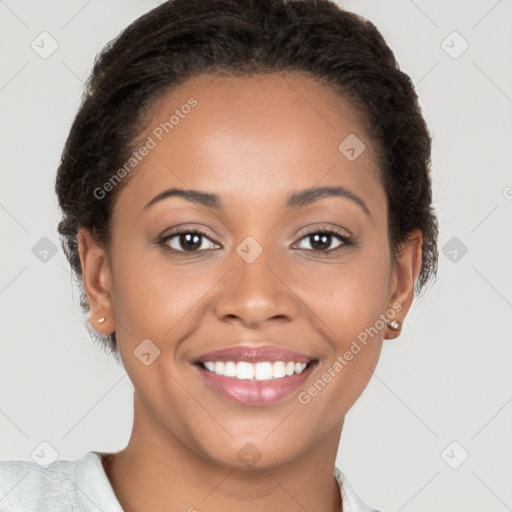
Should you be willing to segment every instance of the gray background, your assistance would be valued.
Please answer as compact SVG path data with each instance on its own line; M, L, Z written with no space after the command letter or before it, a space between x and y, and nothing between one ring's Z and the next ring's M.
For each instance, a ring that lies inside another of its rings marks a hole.
M440 221L440 266L438 282L413 306L399 340L386 341L374 378L347 417L336 462L364 501L385 511L503 511L512 509L512 273L511 269L512 233L512 114L512 1L352 0L343 5L375 22L393 50L403 70L413 78L433 140L433 169L435 204ZM133 388L125 372L91 343L55 228L60 217L53 189L55 172L67 133L80 101L82 85L100 48L133 20L161 2L145 0L114 1L84 0L36 1L0 0L0 31L2 54L0 78L2 173L0 191L1 256L0 275L0 459L28 459L43 440L51 444L62 459L80 459L88 450L115 451L125 447L131 432ZM45 60L30 47L43 30L49 32L60 46ZM42 261L40 239L47 237L59 250ZM458 56L466 40L470 47Z

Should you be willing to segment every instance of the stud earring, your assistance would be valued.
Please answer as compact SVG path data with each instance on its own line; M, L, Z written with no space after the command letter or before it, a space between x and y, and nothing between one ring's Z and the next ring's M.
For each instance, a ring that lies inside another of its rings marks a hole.
M388 322L387 325L390 329L394 331L398 331L401 327L401 324L400 320L396 319L395 319Z
M100 324L103 323L105 321L105 317L102 317L97 320L99 324L100 322Z

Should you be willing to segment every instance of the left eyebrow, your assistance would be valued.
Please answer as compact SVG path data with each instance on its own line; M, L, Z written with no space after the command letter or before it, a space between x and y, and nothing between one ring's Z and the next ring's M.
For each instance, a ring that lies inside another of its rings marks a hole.
M307 189L292 193L288 198L286 205L290 208L304 207L324 198L331 197L342 197L350 200L355 203L369 216L372 216L365 202L358 196L344 187L338 187L328 186ZM172 188L163 191L157 195L144 206L144 211L157 202L172 197L181 197L191 202L219 210L222 204L219 195L196 190L187 190L176 188Z
M368 216L372 216L365 202L358 196L344 187L329 187L321 187L306 189L302 191L294 193L288 198L287 205L288 207L293 208L306 206L314 202L327 197L341 197L349 199L358 205Z

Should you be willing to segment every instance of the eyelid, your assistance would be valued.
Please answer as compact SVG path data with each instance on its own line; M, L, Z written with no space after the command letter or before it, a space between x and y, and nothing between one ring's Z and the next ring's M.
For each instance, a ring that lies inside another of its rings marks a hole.
M335 231L341 236L347 239L353 239L354 237L350 231L345 228L338 226L325 223L320 224L312 224L300 230L296 237L301 238L308 235L323 231L324 230L331 231Z
M165 230L154 239L155 243L157 243L161 240L170 236L183 233L184 232L194 232L198 233L207 238L213 242L212 236L207 233L212 231L205 226L201 224L193 223L183 223L174 226Z
M168 245L167 242L175 237L177 237L183 234L190 234L188 233L196 234L207 240L213 244L217 245L222 247L222 245L204 232L200 229L196 228L189 228L185 227L177 227L173 228L165 234L158 237L156 241L156 245ZM167 248L172 251L179 253L187 253L188 251L177 250L170 247ZM190 254L197 253L197 254L205 252L205 249L200 251L191 251ZM208 249L211 250L219 250L217 249Z

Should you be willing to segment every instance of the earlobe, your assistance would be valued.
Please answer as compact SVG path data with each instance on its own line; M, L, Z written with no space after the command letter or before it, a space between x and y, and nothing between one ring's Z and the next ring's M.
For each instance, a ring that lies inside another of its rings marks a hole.
M90 312L89 320L92 327L100 334L111 334L115 329L113 314L112 294L111 283L111 273L109 261L106 250L92 235L90 231L84 228L80 228L77 235L78 247L82 271L82 282L87 299L89 304Z
M398 310L396 317L397 323L389 322L386 332L385 339L393 339L398 337L405 318L411 306L414 295L415 284L421 269L422 261L422 235L421 230L417 229L410 233L408 238L401 246L398 252L394 269L389 307L394 310Z

